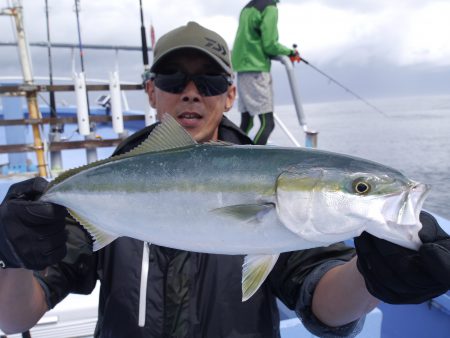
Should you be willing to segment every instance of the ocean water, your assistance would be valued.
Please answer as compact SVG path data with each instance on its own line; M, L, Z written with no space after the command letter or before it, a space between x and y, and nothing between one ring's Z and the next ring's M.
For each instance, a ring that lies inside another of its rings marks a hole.
M331 102L303 105L307 125L309 129L318 131L318 148L365 158L393 167L401 171L411 179L431 185L431 190L424 204L425 209L450 219L450 95L444 96L410 97L369 101L385 114L380 113L360 101L349 101ZM305 136L299 125L294 105L276 106L275 113L289 129L299 143L304 145ZM268 141L272 144L294 146L278 125ZM227 115L235 122L239 123L240 115L234 110ZM258 123L255 117L255 126L251 133L255 133Z

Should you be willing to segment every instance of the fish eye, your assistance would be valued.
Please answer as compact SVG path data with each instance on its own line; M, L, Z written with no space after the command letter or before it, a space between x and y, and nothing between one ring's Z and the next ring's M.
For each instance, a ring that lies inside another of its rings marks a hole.
M352 185L353 189L354 192L359 195L364 195L370 192L371 188L370 184L361 179L355 179Z

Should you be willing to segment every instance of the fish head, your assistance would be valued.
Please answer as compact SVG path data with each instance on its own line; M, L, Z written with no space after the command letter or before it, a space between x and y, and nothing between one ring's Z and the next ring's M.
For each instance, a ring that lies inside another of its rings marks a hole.
M429 190L427 185L411 181L399 172L387 167L377 167L372 164L368 166L326 167L294 166L283 172L277 179L276 196L277 213L282 223L289 229L304 239L310 241L329 244L359 236L364 230L375 236L408 248L416 249L422 244L417 234L421 228L419 216L424 200Z

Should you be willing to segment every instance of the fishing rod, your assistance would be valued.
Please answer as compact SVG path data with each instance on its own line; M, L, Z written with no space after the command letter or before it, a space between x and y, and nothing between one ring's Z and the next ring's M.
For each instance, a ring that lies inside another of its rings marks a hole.
M47 46L48 56L49 78L50 87L54 86L53 85L53 79L52 56L52 50L50 34L50 28L49 11L48 0L45 0L46 23L47 31ZM61 136L64 131L64 123L50 123L49 142L56 142L61 141ZM51 175L53 169L58 169L63 167L62 154L60 150L58 151L50 151L50 162L51 164L49 172ZM57 114L55 96L55 92L50 90L49 95L50 100L49 104L50 116L52 118L57 118Z
M144 23L142 0L139 0L140 8L140 15L141 25L140 29L141 31L141 35L142 53L143 57L144 73L148 71L150 67L149 68L148 49L146 35Z
M332 82L333 82L337 85L342 88L347 92L349 93L375 110L382 115L386 117L388 117L388 115L383 111L369 102L353 91L332 77L321 70L299 55L296 44L294 44L293 47L296 52L295 56L290 57L292 62L303 62L307 65L327 78Z
M80 53L81 73L81 78L76 73L74 78L76 83L81 82L83 83L82 86L85 91L85 95L86 101L83 102L82 96L80 96L80 104L77 111L78 123L78 131L80 135L84 135L85 140L92 140L96 139L95 130L96 128L95 123L89 123L90 109L89 96L85 80L86 79L84 65L84 58L79 17L79 4L80 0L75 0L75 8L77 25L79 44ZM87 163L91 163L97 161L98 157L97 152L97 148L91 148L87 147L86 150ZM77 103L79 99L78 95L82 95L82 93L77 94ZM77 92L77 88L75 91Z
M53 86L53 77L52 62L51 43L50 34L49 13L48 0L45 0L46 21L47 33L47 44L48 58L49 76L49 80L50 86ZM50 91L50 116L53 117L57 117L56 110L55 96L54 91Z
M150 68L148 54L148 48L146 34L145 30L142 0L139 0L140 7L141 31L141 40L143 59L143 64L144 68L143 72L141 76L143 83L144 90L147 90L147 83L150 79ZM153 124L156 120L156 113L154 109L150 107L148 111L145 115L145 124L148 125ZM150 33L152 57L153 59L153 55L155 40L155 35L153 25L151 21L149 34ZM143 321L141 316L142 316L144 312L140 307L139 316L139 325L142 326ZM144 306L145 304L141 305Z
M79 44L80 55L80 59L81 69L84 74L84 61L83 48L82 43L80 26L79 17L79 4L80 0L75 0L75 9L77 25L77 29Z
M84 57L82 41L79 17L79 4L80 0L74 0L75 4L75 9L77 25L78 38L79 44L80 56L80 60L81 70L83 74L85 73L84 62ZM86 89L86 93L87 105L88 115L90 115L90 111L89 96L87 91Z

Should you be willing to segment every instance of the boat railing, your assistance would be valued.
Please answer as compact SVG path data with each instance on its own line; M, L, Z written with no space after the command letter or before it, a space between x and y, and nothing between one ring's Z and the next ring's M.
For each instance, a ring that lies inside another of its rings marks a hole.
M36 118L29 117L17 118L8 118L8 112L3 109L3 119L0 119L0 127L23 125L27 126L32 125L65 124L69 123L76 124L80 123L79 116L69 116L45 117L41 115ZM55 85L50 86L38 84L33 85L21 84L7 85L0 85L0 94L12 98L18 96L25 96L31 92L66 92L75 90L75 85L71 84ZM101 147L110 147L118 144L123 139L119 137L115 139L98 139L67 142L68 141L58 142L52 142L47 145L49 150L54 151L66 149ZM0 145L0 153L19 152L28 152L36 150L36 145L23 144L18 144ZM89 115L89 121L95 123L113 122L113 115L103 114L105 115ZM125 121L144 121L146 118L145 114L135 113L122 114L121 118ZM86 84L86 91L109 91L109 84ZM130 90L143 90L143 84L121 84L121 91Z
M282 63L285 67L290 87L295 110L297 116L298 122L305 134L305 147L317 148L318 131L309 128L306 122L306 118L300 96L300 90L299 92L298 82L294 70L293 62L290 59L290 58L284 55L280 55L273 58L273 59ZM298 147L300 145L292 134L289 130L283 123L279 117L274 113L275 121L280 127L293 144Z
M129 113L123 114L123 109L119 109L118 115L110 114L95 115L79 114L81 104L77 106L77 116L55 116L45 117L39 112L38 117L14 118L7 118L4 111L3 118L0 122L0 126L11 126L24 125L33 126L75 124L83 127L82 121L84 120L84 129L89 128L90 123L101 123L108 122L113 124L117 119L121 121L135 121L142 120L146 122L153 121L155 117L149 117L144 114ZM68 149L84 149L88 151L100 147L112 147L118 145L126 134L118 133L118 137L110 139L87 137L83 140L73 141L61 140L61 137L50 137L46 144L30 144L20 143L0 145L0 153L32 152L41 149L48 151L56 158L60 151ZM77 83L67 85L67 80L73 80L73 78L65 77L57 77L54 81L65 81L65 84L54 84L50 85L37 83L6 83L0 86L0 95L34 97L43 92L78 92ZM299 124L305 135L304 147L317 147L318 132L310 129L306 123L306 118L302 105L293 66L289 58L285 56L275 58L285 66L288 77L295 109ZM101 91L109 91L110 107L113 112L114 106L123 102L128 111L128 105L125 92L131 90L143 90L143 83L122 82L118 84L122 99L111 99L115 94L111 91L112 85L103 79L89 79L89 84L83 83L85 92L81 93L81 97L87 96L86 92ZM290 130L283 122L279 116L275 114L274 117L277 124L296 148L302 146ZM16 81L20 78L2 77L0 82ZM35 77L36 81L45 81L46 77ZM56 165L52 164L53 170L60 166L60 160ZM96 156L90 161L88 157L88 162L95 160ZM123 132L123 127L118 129Z

